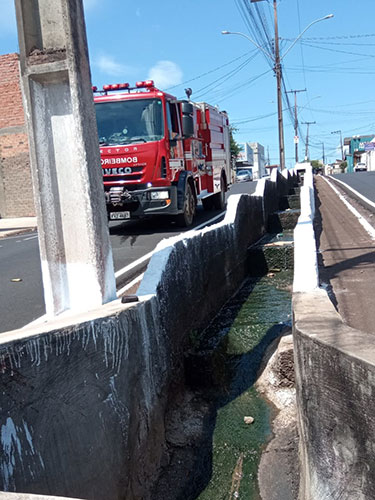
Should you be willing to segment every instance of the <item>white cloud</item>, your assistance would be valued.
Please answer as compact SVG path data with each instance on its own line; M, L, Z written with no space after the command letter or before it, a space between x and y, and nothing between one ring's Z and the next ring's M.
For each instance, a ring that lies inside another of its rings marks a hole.
M0 20L0 35L6 35L13 34L17 33L16 20L14 2L13 0L0 0L0 13L1 11Z
M83 0L84 10L87 11L88 11L94 8L99 5L99 4L98 0Z
M104 73L110 76L117 76L121 77L125 79L130 75L134 74L135 69L131 67L116 61L114 57L105 54L102 54L95 60L94 64Z
M166 60L162 60L157 62L149 71L148 78L154 80L156 86L161 88L165 88L171 86L176 85L182 82L182 78L183 74L179 66L175 63L171 61Z

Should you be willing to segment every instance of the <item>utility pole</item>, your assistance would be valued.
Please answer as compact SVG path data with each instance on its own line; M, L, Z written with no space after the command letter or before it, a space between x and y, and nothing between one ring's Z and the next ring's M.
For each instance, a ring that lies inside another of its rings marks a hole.
M341 158L343 162L344 160L343 144L342 137L342 131L340 130L335 130L337 131L332 131L331 134L339 134L340 136L340 142L341 154Z
M323 165L325 165L325 151L324 142L322 142L322 153Z
M316 123L315 121L313 122L303 122L302 124L308 125L307 126L306 143L305 157L305 161L309 159L309 126Z
M273 0L274 14L275 42L275 61L274 70L276 75L277 81L277 95L278 117L279 146L280 169L284 171L285 165L285 158L284 135L283 123L282 104L282 92L281 88L282 78L282 71L280 59L278 28L277 5L277 0Z
M225 30L221 32L224 35L239 35L244 37L248 40L266 55L274 64L273 69L275 73L277 81L277 95L278 117L279 145L280 168L281 170L285 169L285 157L284 136L283 125L282 102L282 92L281 88L282 80L282 69L281 62L288 53L307 30L314 24L324 20L332 18L333 13L313 21L299 34L285 52L281 58L280 55L278 29L277 0L273 0L274 19L275 41L274 51L270 53L263 47L257 44L254 40L244 33L238 32L233 32ZM250 3L257 3L265 0L250 0Z
M297 104L297 93L301 92L305 92L308 90L306 89L301 89L299 90L292 90L285 92L288 93L294 93L294 126L295 134L294 138L295 146L295 162L298 163L298 145L299 141L298 132L298 125Z

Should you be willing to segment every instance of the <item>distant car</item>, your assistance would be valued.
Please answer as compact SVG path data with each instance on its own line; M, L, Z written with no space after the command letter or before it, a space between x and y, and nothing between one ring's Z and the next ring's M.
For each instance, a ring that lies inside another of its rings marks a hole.
M361 171L367 171L367 168L366 163L361 162L357 163L354 167L354 171L356 172Z
M236 178L237 182L251 181L253 180L253 176L251 171L247 170L239 170L236 175Z

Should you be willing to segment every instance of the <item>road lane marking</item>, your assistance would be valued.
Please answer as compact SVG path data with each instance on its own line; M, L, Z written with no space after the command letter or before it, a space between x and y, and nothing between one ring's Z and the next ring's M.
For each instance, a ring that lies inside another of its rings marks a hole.
M25 241L37 238L38 237L36 234L35 236L27 237L29 238L24 238L23 241Z
M208 221L205 222L191 229L194 230L198 230L202 228L203 227L207 226L209 223L214 222L218 219L225 216L226 212L227 211L225 211L220 214L214 217Z
M338 179L334 179L335 181L340 183L345 186L357 196L364 201L369 205L375 208L375 203L370 200L353 188L344 182Z
M139 265L151 257L155 251L156 250L153 250L137 260L125 267L115 272L115 278L117 278L121 276Z
M155 248L154 250L146 254L137 260L133 262L127 266L115 272L115 278L117 278L121 276L141 264L147 260L152 257L152 256L155 252ZM221 217L225 216L226 212L222 212L222 213L203 223L191 229L191 231L198 230L202 228L215 221Z
M119 277L145 261L151 257L155 253L155 249L147 254L125 267L119 270L115 274L115 278ZM138 282L142 280L144 273L142 273L134 278L134 279L116 292L118 297L129 289L133 286ZM192 231L201 229L209 224L214 222L218 219L225 216L226 210L224 212L193 228L192 227ZM46 314L42 316L25 325L22 328L28 327L32 325L37 325L44 322L48 319Z
M137 283L141 281L144 275L144 273L143 273L139 275L126 285L117 291L117 297L121 297L121 295L131 288Z
M371 238L375 240L375 230L359 212L346 200L331 182L327 179L323 177L323 178L327 183L334 191L349 210L358 220L359 222L367 232L370 236Z

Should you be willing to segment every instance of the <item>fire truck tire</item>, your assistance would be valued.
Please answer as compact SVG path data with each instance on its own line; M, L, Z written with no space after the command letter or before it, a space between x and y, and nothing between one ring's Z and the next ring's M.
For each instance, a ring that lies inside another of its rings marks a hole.
M221 180L221 191L212 196L213 207L218 210L224 210L226 206L225 193L225 181L223 177L222 175Z
M196 204L195 199L191 187L189 183L187 183L185 191L185 195L183 211L182 213L176 216L176 222L178 226L183 227L187 227L191 225L195 216Z

